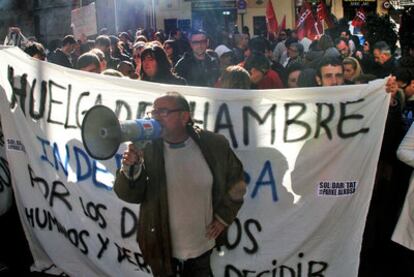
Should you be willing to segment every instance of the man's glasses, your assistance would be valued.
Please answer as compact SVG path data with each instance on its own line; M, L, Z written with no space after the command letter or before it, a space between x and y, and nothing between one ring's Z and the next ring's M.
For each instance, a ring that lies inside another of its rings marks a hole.
M191 44L196 45L207 44L207 39L203 39L205 40L191 41Z
M147 116L151 118L158 117L166 117L170 114L175 112L179 112L184 111L184 110L180 108L176 109L170 109L163 108L159 109L155 109L151 111L147 112Z

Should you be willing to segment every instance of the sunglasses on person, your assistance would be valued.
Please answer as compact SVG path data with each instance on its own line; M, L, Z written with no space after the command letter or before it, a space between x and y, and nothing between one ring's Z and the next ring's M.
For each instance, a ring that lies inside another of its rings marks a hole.
M160 108L162 109L155 109L151 111L147 112L147 116L151 118L158 117L162 117L164 118L171 114L171 113L185 111L181 108L173 109Z
M207 44L207 39L203 39L205 40L191 41L191 44L196 45Z

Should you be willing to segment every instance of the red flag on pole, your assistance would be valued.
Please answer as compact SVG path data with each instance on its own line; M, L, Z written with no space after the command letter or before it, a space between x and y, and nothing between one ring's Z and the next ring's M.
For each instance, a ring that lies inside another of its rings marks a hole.
M278 30L278 24L275 12L274 11L273 6L271 0L268 0L268 2L266 8L266 18L268 34L269 33L275 34Z
M333 23L331 19L328 14L327 8L324 0L321 0L319 4L317 6L317 15L318 21L322 22L324 26L324 27L329 28L333 27Z
M366 14L363 8L362 7L357 11L356 15L353 20L352 23L353 26L356 27L360 28L365 24L366 20Z
M301 41L304 37L307 37L312 40L321 35L321 33L319 29L318 28L318 24L315 20L314 16L313 16L311 7L309 3L305 2L302 7L299 15L299 19L297 21L296 26L298 37Z

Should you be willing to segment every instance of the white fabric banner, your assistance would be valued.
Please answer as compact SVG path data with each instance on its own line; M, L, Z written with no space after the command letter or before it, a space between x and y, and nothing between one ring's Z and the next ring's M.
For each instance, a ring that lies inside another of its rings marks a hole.
M7 212L11 206L12 202L12 197L11 178L5 151L4 144L4 138L1 125L0 123L0 216ZM1 118L0 121L1 124Z
M384 89L384 79L365 85L344 86L338 87L255 91L173 86L112 77L77 71L28 58L18 49L2 49L0 53L0 110L8 160L19 211L35 261L34 269L49 272L63 271L72 276L148 276L150 269L143 260L136 240L136 227L139 205L128 204L118 199L112 189L115 170L119 167L124 144L112 159L97 162L87 155L81 140L80 126L85 112L96 103L106 105L118 114L120 120L142 117L155 98L168 91L178 91L187 97L194 112L194 118L199 126L225 135L244 165L248 187L244 204L236 220L229 230L228 243L213 253L212 266L215 276L357 276L363 229L372 192L376 166L380 149L389 99Z

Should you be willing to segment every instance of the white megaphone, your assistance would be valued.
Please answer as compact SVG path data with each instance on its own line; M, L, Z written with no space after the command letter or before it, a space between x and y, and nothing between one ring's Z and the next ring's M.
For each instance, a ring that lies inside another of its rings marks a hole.
M137 119L133 120L119 121L114 112L106 106L98 105L91 108L86 114L83 120L81 129L82 139L86 152L93 158L99 160L105 160L113 157L116 153L121 143L128 141L135 142L139 141L152 140L159 138L161 134L162 128L159 122L153 119Z

